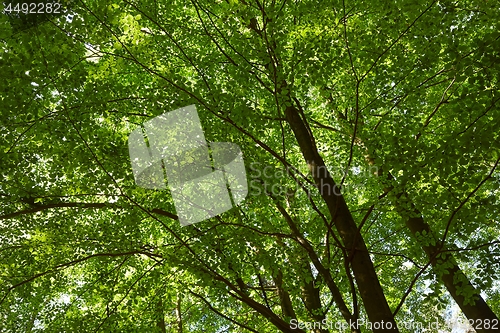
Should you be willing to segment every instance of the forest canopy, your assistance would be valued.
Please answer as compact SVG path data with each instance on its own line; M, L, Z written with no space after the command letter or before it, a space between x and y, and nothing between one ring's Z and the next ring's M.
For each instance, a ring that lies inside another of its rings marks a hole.
M494 0L399 0L395 1L343 0L105 0L34 2L36 13L19 1L0 2L0 332L430 332L500 332L500 294L500 87L500 5ZM207 142L232 142L242 150L248 191L245 199L225 212L197 223L182 227L171 190L138 187L132 168L128 145L130 134L155 117L194 104Z

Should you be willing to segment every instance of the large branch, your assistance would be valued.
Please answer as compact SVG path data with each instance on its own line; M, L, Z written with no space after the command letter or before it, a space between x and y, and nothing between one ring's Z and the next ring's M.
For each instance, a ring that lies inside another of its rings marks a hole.
M278 272L276 276L273 276L273 280L276 286L276 289L279 297L283 315L286 318L293 319L297 319L290 296L287 290L283 289L283 275L281 269L278 269Z
M235 320L229 316L226 315L214 307L206 298L199 294L193 291L188 288L187 290L194 296L198 298L213 312L219 316L251 332L257 333L259 332L243 323L242 323Z
M42 204L32 204L31 208L18 211L2 215L0 215L0 220L9 219L24 215L31 214L42 211L57 208L82 208L86 209L119 208L123 208L113 203L95 203L73 202L58 202L60 203ZM177 220L178 216L172 213L156 208L151 210L151 212L157 214L161 215L166 216L172 219Z
M212 276L215 280L220 281L226 285L230 290L229 295L235 298L249 306L256 311L261 315L268 320L278 329L282 332L287 333L287 332L294 333L305 333L302 329L292 329L291 325L282 319L275 313L271 309L267 308L264 304L258 302L251 297L243 290L239 288L234 284L224 277L213 270L207 270L203 268L199 267L199 269Z
M337 306L346 322L351 323L354 319L346 305L338 287L333 279L329 270L324 267L309 241L304 237L289 214L279 202L276 202L276 206L285 219L291 230L293 235L298 243L304 248L313 264L325 281L331 293L335 303ZM352 331L356 333L356 330Z

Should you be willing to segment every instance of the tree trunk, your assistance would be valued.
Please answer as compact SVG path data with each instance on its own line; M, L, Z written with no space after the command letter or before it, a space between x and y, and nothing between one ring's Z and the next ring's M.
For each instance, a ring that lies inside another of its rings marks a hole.
M404 213L402 206L410 207L412 213L419 217L411 217L406 220L406 225L414 236L423 232L435 240L435 245L430 244L424 245L420 245L427 255L435 272L439 272L439 267L446 267L448 274L437 274L439 278L445 286L450 294L467 318L477 324L483 323L483 325L473 325L479 328L474 327L477 333L498 332L498 330L488 329L483 328L486 319L492 322L499 322L498 318L493 312L481 296L480 291L475 288L457 264L452 254L448 252L442 252L443 246L433 233L429 225L424 220L420 212L411 201L406 193L397 193L398 200L395 205L399 213ZM458 294L458 290L463 290L466 288L473 291L474 304L465 304L465 297ZM440 259L436 256L441 253Z
M177 298L176 311L176 317L177 327L178 333L183 333L183 322L181 308L181 298L180 294Z
M166 333L166 327L165 320L163 303L160 295L160 299L157 303L156 310L158 318L157 322L157 326L159 329L161 333Z
M399 332L393 316L384 294L365 244L363 239L344 199L328 171L322 158L317 151L312 134L308 129L298 110L295 106L288 106L285 110L285 116L295 136L305 160L323 199L327 206L333 221L349 254L350 262L359 291L369 320L374 325L373 332Z
M485 319L493 323L498 323L499 319L487 304L480 294L480 291L475 288L467 277L460 268L450 252L443 252L444 244L441 244L431 229L430 225L424 220L421 213L408 196L408 194L401 190L394 194L397 199L393 203L397 211L403 218L409 214L414 217L405 219L405 223L415 238L420 234L425 233L434 240L434 245L430 244L420 244L422 248L427 255L435 272L439 272L439 267L446 267L448 273L437 276L445 286L450 294L467 318L477 324L478 328L474 327L477 333L498 332L498 330L488 329L484 328ZM458 290L462 290L466 288L473 291L474 304L465 304L465 297L458 294ZM372 156L369 147L367 147L368 153L367 160L370 165L376 165ZM388 173L389 180L395 180L392 174ZM386 193L394 189L393 186L385 189ZM380 167L378 175L382 175L382 170ZM441 252L441 257L437 257Z
M297 319L290 297L289 293L283 288L282 274L281 270L278 270L278 274L275 276L273 278L277 291L278 296L280 300L281 307L283 315L286 319Z

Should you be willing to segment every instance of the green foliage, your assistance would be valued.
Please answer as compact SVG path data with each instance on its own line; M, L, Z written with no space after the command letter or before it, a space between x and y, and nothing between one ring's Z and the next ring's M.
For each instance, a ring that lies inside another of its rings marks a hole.
M445 323L445 312L454 305L441 281L458 264L464 274L453 275L465 305L478 304L478 290L494 312L500 313L499 155L500 8L494 2L477 0L420 2L413 0L391 2L355 1L148 1L64 2L64 15L0 14L0 261L0 318L2 332L179 332L251 332L274 332L279 328L271 315L287 323L292 316L303 322L327 320L332 323L344 321L327 279L330 275L351 314L359 307L361 319L367 316L350 263L350 250L331 221L336 218L315 186L287 116L287 109L297 108L335 182L343 184L343 196L367 246L386 299L398 322ZM135 185L126 144L129 133L153 116L195 103L208 141L236 142L243 150L250 192L244 203L221 215L188 227L180 227L169 191L146 190ZM426 222L430 231L410 231L408 220ZM400 332L415 332L400 323ZM318 272L319 262L328 273Z

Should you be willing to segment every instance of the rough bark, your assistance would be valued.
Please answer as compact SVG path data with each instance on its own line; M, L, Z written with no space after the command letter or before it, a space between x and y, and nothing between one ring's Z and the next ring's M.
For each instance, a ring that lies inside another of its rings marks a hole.
M230 292L230 295L235 298L244 303L259 313L276 327L279 331L286 333L288 332L293 333L306 333L300 329L293 329L290 327L290 323L285 321L277 315L270 309L263 304L259 303L249 296L246 292L239 288L228 280L222 276L217 274L211 274L215 272L204 271L208 274L213 275L213 278L224 283L232 292ZM205 270L200 268L198 269Z

